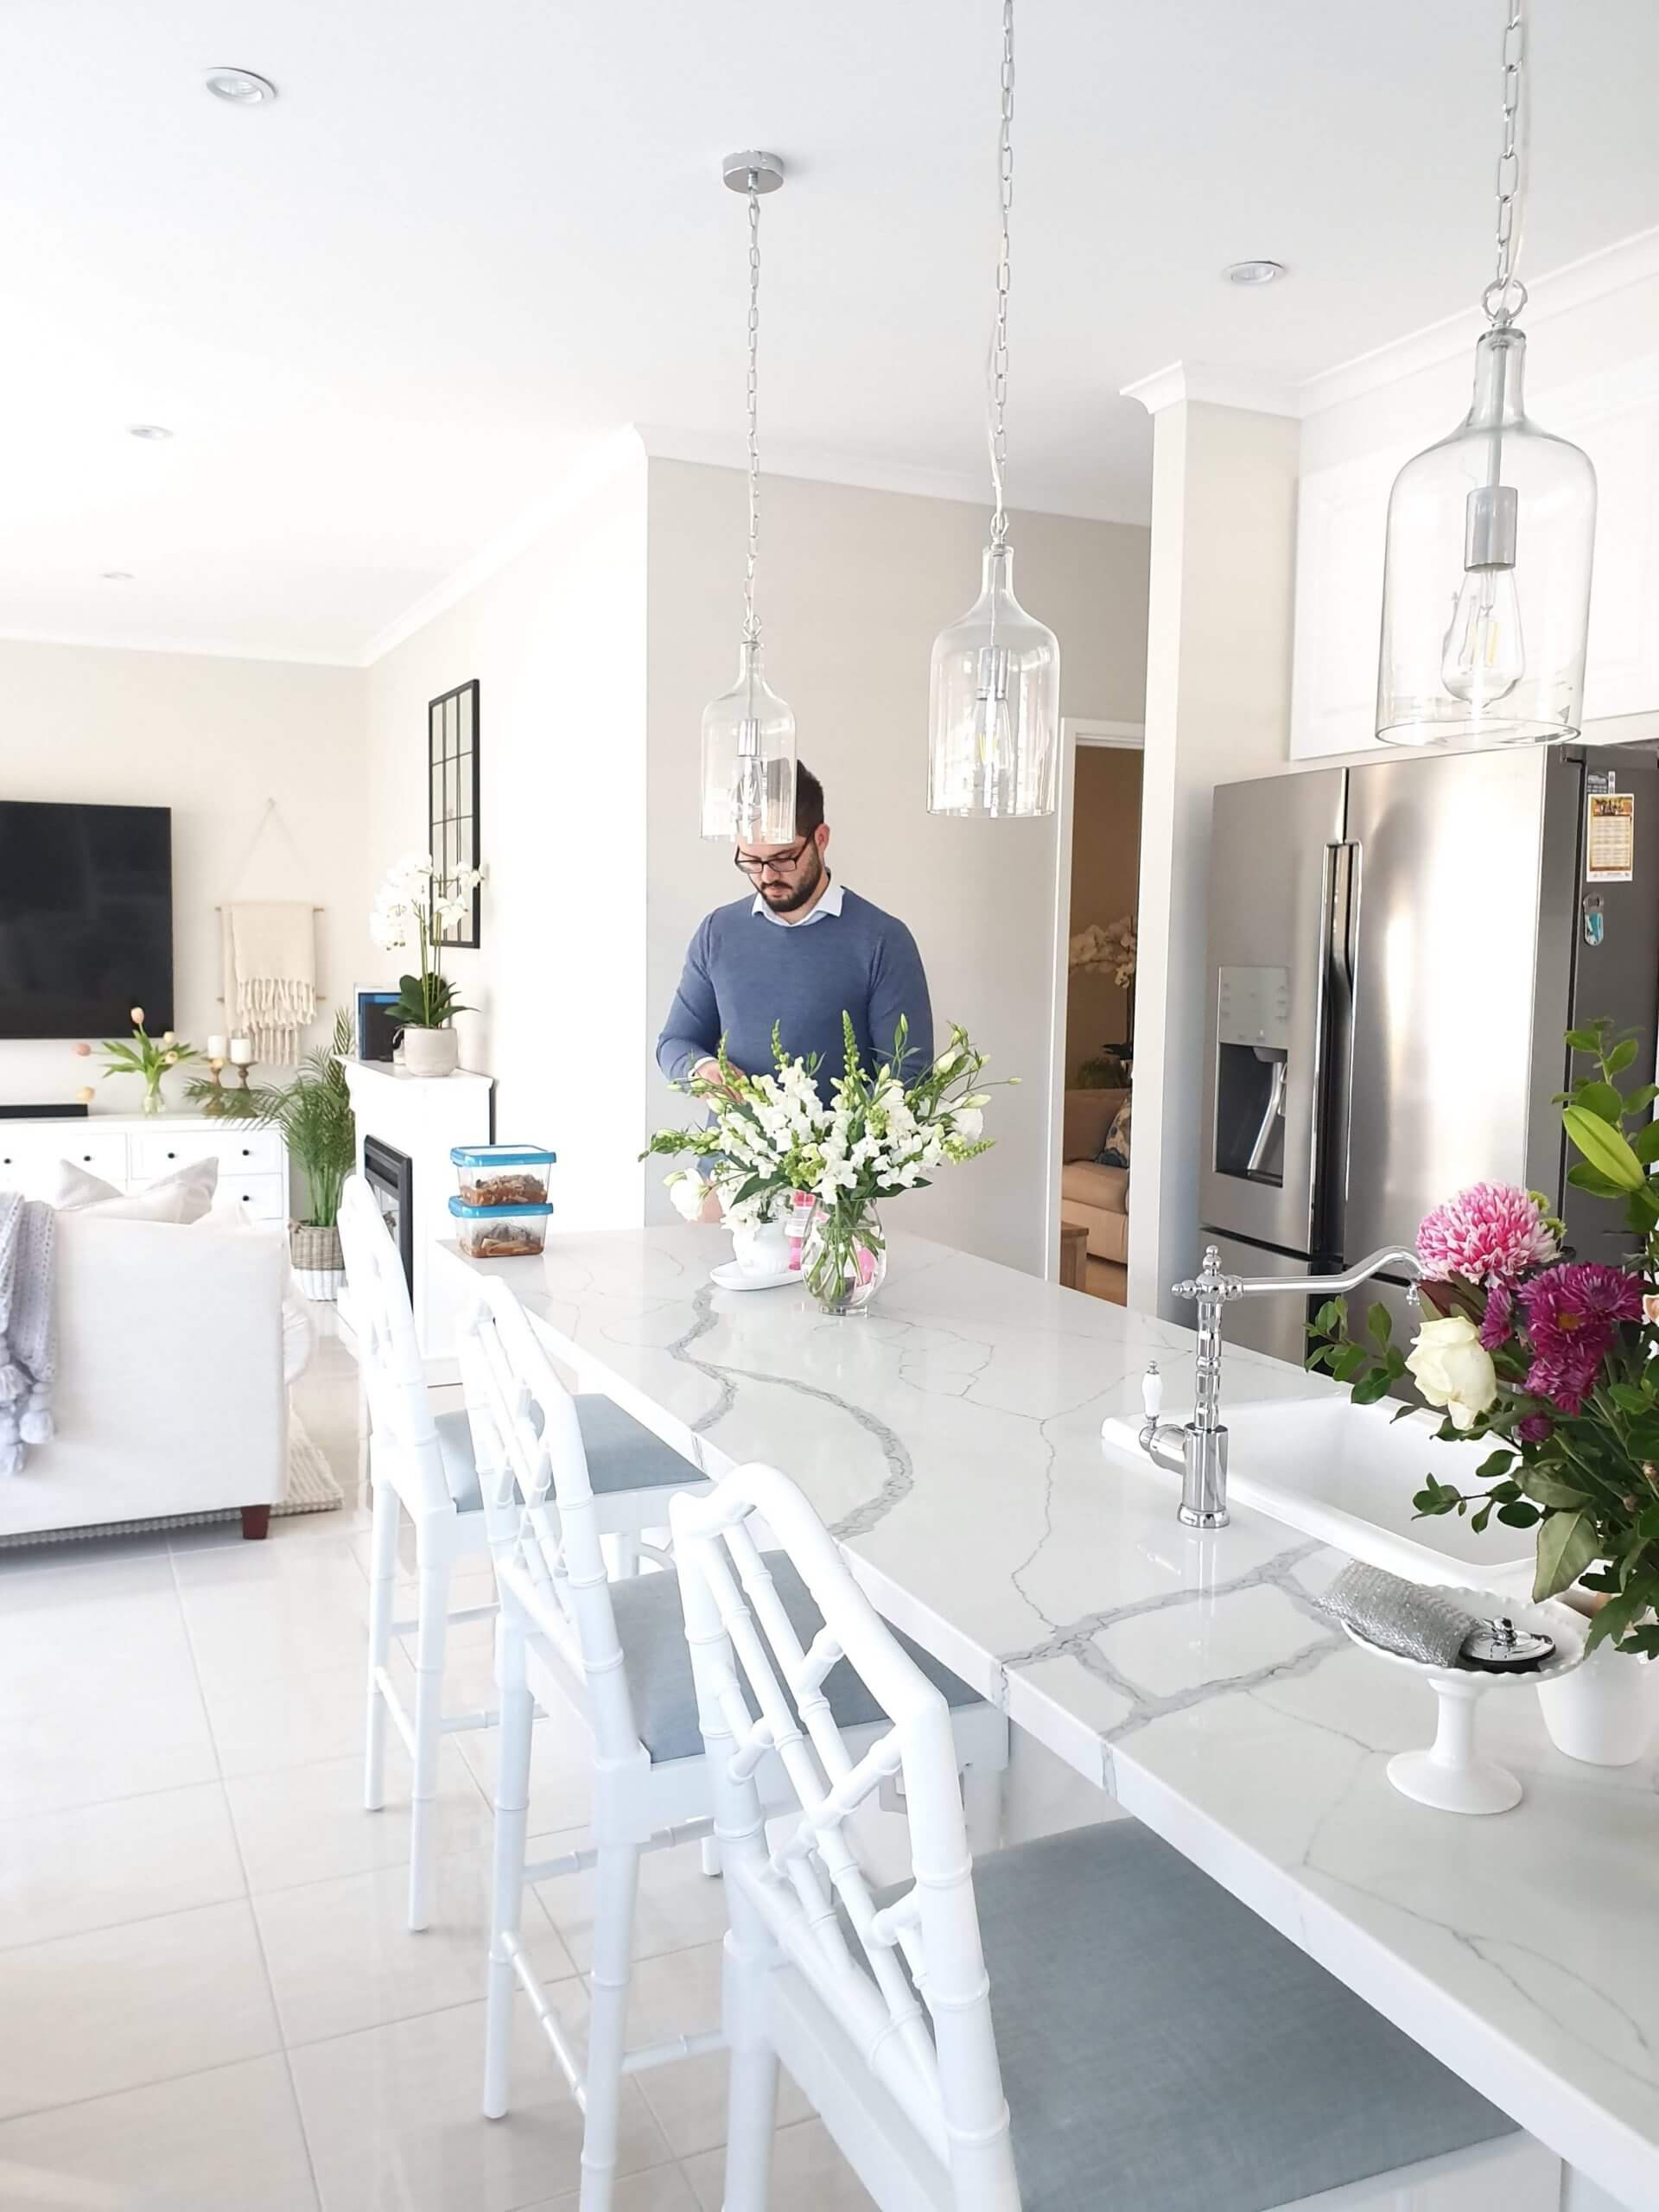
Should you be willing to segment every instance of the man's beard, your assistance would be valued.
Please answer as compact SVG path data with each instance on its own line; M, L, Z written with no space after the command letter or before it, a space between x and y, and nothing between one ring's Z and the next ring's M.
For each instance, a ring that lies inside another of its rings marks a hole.
M823 876L824 869L820 854L815 847L810 849L812 868L810 875L804 876L780 897L773 893L785 887L768 885L762 894L771 912L780 914L788 914L798 911L813 898Z

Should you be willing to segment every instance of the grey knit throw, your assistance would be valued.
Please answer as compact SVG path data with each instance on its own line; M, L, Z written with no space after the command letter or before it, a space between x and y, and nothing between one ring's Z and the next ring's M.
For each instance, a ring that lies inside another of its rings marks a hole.
M54 1433L49 1398L55 1371L55 1338L54 1323L54 1257L55 1216L49 1204L0 1191L0 1477L19 1474L26 1463L29 1446L46 1442Z

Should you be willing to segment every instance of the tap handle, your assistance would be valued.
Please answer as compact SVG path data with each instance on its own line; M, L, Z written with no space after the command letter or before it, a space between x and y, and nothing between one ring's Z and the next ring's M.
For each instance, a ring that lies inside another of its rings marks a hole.
M1162 1412L1164 1384L1157 1363L1154 1361L1148 1363L1142 1378L1142 1394L1143 1409L1147 1421L1155 1425Z

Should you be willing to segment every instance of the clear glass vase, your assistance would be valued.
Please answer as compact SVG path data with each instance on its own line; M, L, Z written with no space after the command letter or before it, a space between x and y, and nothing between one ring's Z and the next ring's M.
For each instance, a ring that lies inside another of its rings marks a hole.
M874 1201L857 1206L820 1207L813 1217L802 1251L802 1274L809 1290L823 1312L836 1315L857 1314L867 1309L885 1279L887 1263L886 1243L879 1212Z
M146 1116L156 1116L166 1112L166 1103L161 1086L161 1072L157 1071L147 1076L142 1102L142 1113Z

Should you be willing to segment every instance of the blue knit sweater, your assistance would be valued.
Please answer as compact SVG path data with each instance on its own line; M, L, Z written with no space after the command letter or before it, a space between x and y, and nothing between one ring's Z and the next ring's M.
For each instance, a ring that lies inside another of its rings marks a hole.
M909 1022L905 1074L913 1079L934 1058L932 1020L926 981L915 942L906 925L847 890L841 912L809 924L782 927L753 911L749 897L715 909L701 924L690 946L683 976L657 1046L658 1064L667 1078L679 1081L698 1061L714 1055L723 1035L731 1061L747 1073L766 1073L772 1065L772 1028L779 1023L784 1051L791 1057L820 1056L817 1085L825 1100L843 1065L842 1013L850 1014L861 1057L869 1069L891 1057L899 1017Z

